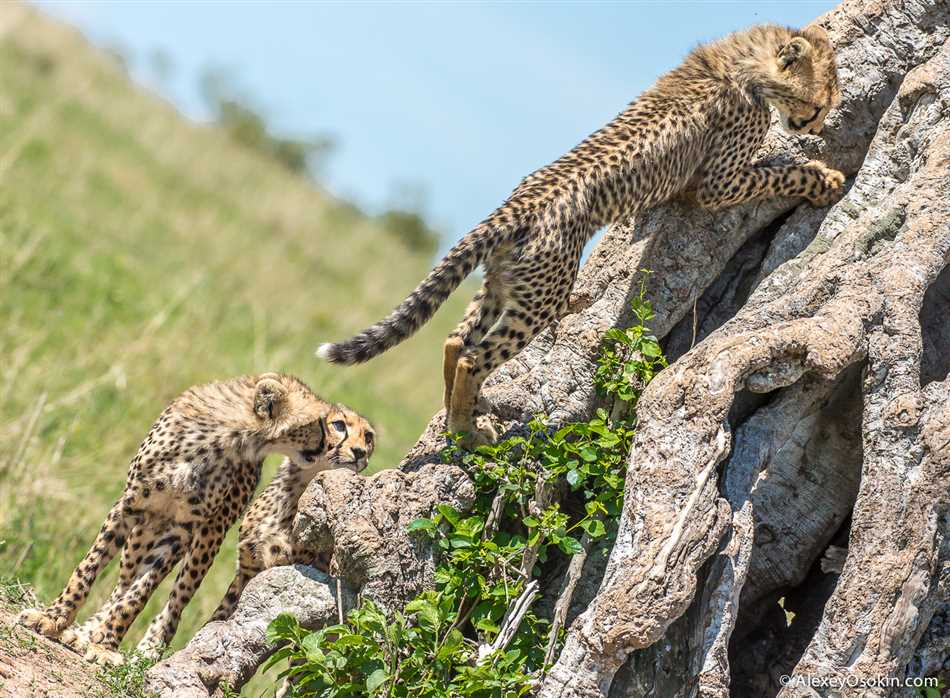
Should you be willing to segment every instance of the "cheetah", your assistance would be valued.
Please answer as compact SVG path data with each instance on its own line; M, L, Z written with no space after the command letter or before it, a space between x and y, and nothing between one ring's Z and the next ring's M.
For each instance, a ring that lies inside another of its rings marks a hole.
M109 513L91 548L72 574L64 590L48 608L23 610L18 622L81 652L89 662L116 664L124 661L117 647L157 586L178 562L184 559L165 607L149 626L137 649L155 659L176 631L182 610L192 597L212 563L225 534L247 506L257 486L264 457L270 453L282 453L304 468L323 455L326 438L325 417L331 406L313 393L302 381L290 376L267 373L189 388L165 408L132 459L124 491ZM121 549L120 577L107 603L82 626L70 629L97 576Z
M366 419L345 406L335 404L326 415L327 435L324 455L308 466L302 466L290 458L285 459L273 479L254 502L241 522L238 547L238 568L234 579L211 620L225 620L230 617L244 588L253 577L268 568L280 565L300 564L314 564L319 554L297 542L291 534L299 497L318 472L331 468L345 467L357 472L364 470L375 449L376 437L373 428Z
M802 197L818 207L833 203L843 194L844 175L815 160L804 164L766 166L752 161L770 126L770 107L777 111L782 127L792 133L818 135L829 111L841 101L834 52L826 32L815 25L801 30L761 24L695 49L680 66L665 75L613 120L556 161L526 177L503 204L457 243L411 294L388 316L345 342L320 345L317 355L335 364L361 364L396 345L418 330L479 263L484 266L484 281L459 324L444 343L444 403L448 431L465 433L462 444L468 447L497 440L492 425L476 426L475 412L482 383L495 368L521 351L538 333L565 313L585 243L601 228L677 196L710 210L764 197Z

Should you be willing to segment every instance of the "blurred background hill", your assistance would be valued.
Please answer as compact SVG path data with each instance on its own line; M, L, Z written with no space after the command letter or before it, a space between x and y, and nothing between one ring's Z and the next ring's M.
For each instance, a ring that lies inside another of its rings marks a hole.
M416 340L363 367L338 370L312 356L319 341L341 338L384 315L429 269L437 239L417 214L398 210L372 217L322 191L309 175L307 162L328 150L329 140L282 140L272 135L256 112L217 85L217 125L199 126L182 118L169 104L131 83L118 60L93 48L75 31L21 5L0 4L0 574L33 583L41 600L55 595L92 540L109 507L122 490L129 459L166 403L193 383L273 369L297 374L328 399L345 402L369 416L381 436L374 467L393 466L441 402L441 340L462 314L469 292L459 292ZM180 645L209 616L233 575L233 534L186 614L175 643ZM134 643L168 591L156 594L125 644ZM111 588L111 573L84 609L94 610Z

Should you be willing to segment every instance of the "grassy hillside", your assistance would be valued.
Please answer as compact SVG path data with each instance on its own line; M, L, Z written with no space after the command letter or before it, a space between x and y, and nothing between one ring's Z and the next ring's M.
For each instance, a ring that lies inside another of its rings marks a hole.
M366 366L346 370L322 365L312 354L319 341L341 338L387 312L424 274L432 261L410 251L386 230L259 155L241 148L218 131L188 123L164 102L131 84L120 68L88 45L78 34L21 6L0 5L0 575L15 575L33 584L44 601L58 592L122 488L127 463L163 405L190 384L242 373L275 370L296 373L329 399L343 401L371 417L381 435L376 467L394 465L440 402L441 339L460 316L469 293L460 291L416 339ZM233 568L233 535L185 617L176 646L206 619L229 582ZM100 584L86 611L101 603L109 585ZM147 608L146 617L155 614L165 587ZM142 618L129 637L134 643L143 628Z

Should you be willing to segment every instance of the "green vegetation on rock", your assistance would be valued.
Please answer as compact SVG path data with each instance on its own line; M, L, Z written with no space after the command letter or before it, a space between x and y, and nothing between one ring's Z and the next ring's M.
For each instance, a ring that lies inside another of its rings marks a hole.
M666 364L658 342L645 326L654 316L641 284L640 296L631 303L637 322L627 329L612 329L606 334L594 380L604 397L614 405L611 414L600 408L590 421L550 428L540 416L529 423L528 432L469 453L451 445L442 459L463 464L474 480L477 495L472 511L462 514L443 504L432 518L416 520L409 528L432 538L440 553L434 590L425 592L390 617L368 600L348 614L345 623L310 632L303 629L292 616L281 615L269 626L269 640L283 644L268 661L271 666L292 660L284 675L293 677L292 695L302 698L459 698L516 698L527 694L543 673L551 630L549 617L531 608L508 643L490 650L504 627L506 613L534 579L558 573L565 557L586 553L592 542L612 542L622 506L626 467L635 425L634 407L644 387ZM551 504L538 504L539 491L563 491ZM493 511L501 511L500 521L493 521ZM601 555L610 547L599 545Z

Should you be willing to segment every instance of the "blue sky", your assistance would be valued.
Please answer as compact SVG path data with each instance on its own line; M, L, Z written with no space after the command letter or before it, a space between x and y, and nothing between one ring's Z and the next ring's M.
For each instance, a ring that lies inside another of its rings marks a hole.
M229 69L278 130L287 134L330 133L340 142L324 177L329 190L375 212L398 199L400 189L420 187L426 192L426 214L450 244L498 205L523 176L559 156L617 113L660 74L677 64L693 45L756 22L772 22L801 26L837 4L830 0L799 0L775 2L572 2L468 3L218 2L39 0L36 4L51 15L74 24L98 45L123 47L130 56L133 75L163 93L191 118L205 118L196 82L204 66L213 65ZM169 56L175 67L173 79L161 85L150 71L147 56L158 48Z

